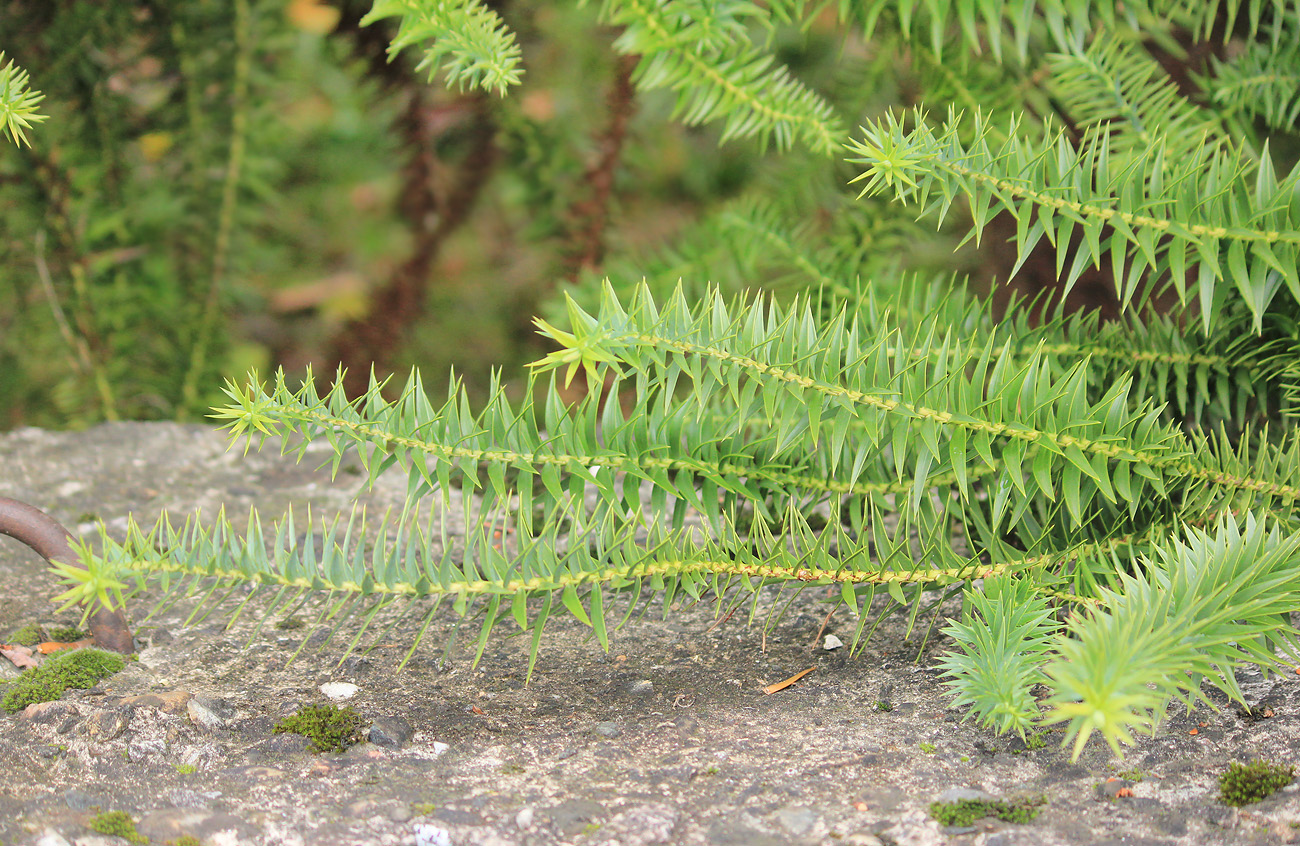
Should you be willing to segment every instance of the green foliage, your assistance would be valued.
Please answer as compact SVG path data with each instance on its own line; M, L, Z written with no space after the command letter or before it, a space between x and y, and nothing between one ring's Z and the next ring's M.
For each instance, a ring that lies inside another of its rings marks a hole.
M1010 823L1023 824L1032 821L1038 814L1045 801L1042 797L1014 802L995 800L966 799L953 802L932 802L929 808L930 816L945 826L967 826L980 819L991 816Z
M138 832L130 815L123 811L111 811L100 813L91 819L87 824L89 828L97 833L120 837L133 844L147 844L149 840Z
M28 88L29 78L27 72L18 67L11 61L6 61L4 53L0 50L0 128L16 145L31 145L24 131L49 118L37 111L39 103L44 99L44 95Z
M1294 767L1258 759L1245 765L1233 761L1219 779L1221 800L1227 805L1242 806L1261 801L1291 782L1294 777Z
M301 708L294 714L279 721L273 729L273 733L292 733L302 735L308 738L317 752L341 752L360 741L364 720L349 706L341 709L332 705L308 705Z
M790 75L787 69L774 61L771 51L751 43L747 25L751 20L766 21L771 19L763 8L747 0L733 0L715 4L691 2L667 6L647 0L605 0L601 18L622 30L614 46L620 54L641 56L634 77L643 90L670 89L677 95L673 113L688 125L723 121L722 139L757 137L762 144L772 140L779 149L789 149L797 139L822 155L832 155L843 132L829 103Z
M95 649L84 648L57 653L48 658L41 666L27 669L11 683L0 702L0 706L11 713L21 710L31 704L59 699L68 689L87 689L124 668L125 662L121 656Z
M429 42L416 69L426 71L431 79L441 70L449 84L454 83L461 87L481 88L501 94L520 81L519 58L520 51L513 34L507 30L498 14L476 0L458 4L435 0L377 0L363 22L367 24L390 17L399 17L399 28L392 40L390 52L396 53L408 46Z
M336 473L350 455L371 482L387 471L407 478L408 505L395 517L286 518L268 527L254 511L242 533L226 518L156 523L81 549L82 568L61 567L65 601L114 605L154 581L167 603L226 585L271 593L263 618L324 595L318 626L360 618L349 652L384 608L430 600L414 650L440 606L479 624L476 661L499 622L531 638L530 673L548 620L565 612L592 629L602 646L646 599L705 598L759 610L766 586L831 588L855 618L854 653L883 614L906 613L909 633L956 606L941 667L954 700L981 726L1029 738L1057 723L1076 759L1096 733L1116 752L1157 727L1171 704L1213 707L1206 686L1241 701L1234 671L1245 664L1276 672L1300 653L1289 612L1300 604L1300 434L1300 181L1294 89L1259 77L1295 74L1300 21L1292 1L1233 4L925 2L781 3L608 0L592 15L618 29L611 39L650 116L717 125L740 175L732 192L716 172L700 194L717 195L693 232L659 250L585 251L589 271L535 322L548 347L519 391L494 376L481 403L457 381L435 402L415 369L402 386L378 376L353 392L284 372L229 381L213 416L247 444L272 439L302 456L313 439L328 441ZM450 84L502 92L517 80L523 50L485 5L379 2L372 18L400 17L394 50L417 44ZM508 99L496 105L510 142L526 153L510 187L541 210L529 225L550 237L567 229L553 184L572 164L541 122ZM1003 304L962 269L1038 291ZM1205 80L1205 96L1188 95L1151 48ZM1231 43L1210 66L1192 66L1192 37ZM455 486L465 494L463 532L440 520ZM612 197L616 169L588 168L591 191ZM611 124L627 118L628 90L610 105ZM1103 308L1078 311L1071 298L1090 292Z
M894 115L863 127L864 139L849 142L854 162L865 164L863 194L892 190L899 202L913 203L943 219L959 195L969 200L976 239L991 219L991 210L1006 211L1017 221L1016 243L1021 263L1044 236L1055 248L1058 273L1069 264L1065 277L1067 291L1089 265L1099 269L1107 256L1121 302L1129 307L1149 277L1165 279L1182 302L1195 294L1205 306L1200 313L1207 331L1226 303L1228 283L1251 312L1256 332L1282 282L1295 300L1300 298L1300 209L1294 203L1300 172L1278 179L1266 146L1258 161L1245 149L1206 144L1199 136L1164 135L1127 156L1114 156L1108 136L1093 136L1076 148L1059 128L1024 137L1019 122L1013 121L1005 139L998 140L987 117L976 113L968 127L965 117L952 111L938 133L919 110L910 133ZM1071 237L1077 225L1084 241L1076 247ZM1187 283L1189 266L1196 269L1194 288Z
M32 146L0 151L0 212L5 237L0 248L0 423L64 427L115 419L197 418L211 405L220 377L268 359L268 345L246 329L253 313L264 312L277 287L318 279L366 248L375 230L337 197L356 188L385 196L384 166L354 152L357 144L383 158L392 145L383 139L391 103L378 96L342 43L330 44L292 27L283 4L178 2L165 7L131 0L112 4L9 3L0 8L0 28L13 61L35 76L46 98L39 105L52 119L27 134ZM335 250L320 248L341 216L357 238ZM314 195L324 184L332 194L327 201ZM275 278L275 286L261 284L262 273Z

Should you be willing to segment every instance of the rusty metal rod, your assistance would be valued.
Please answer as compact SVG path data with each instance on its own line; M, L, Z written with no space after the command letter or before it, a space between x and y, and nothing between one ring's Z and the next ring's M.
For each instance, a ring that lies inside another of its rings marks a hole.
M59 523L47 514L31 505L0 495L0 534L7 535L26 545L50 562L73 564L77 558L70 545L72 535ZM89 627L97 647L129 655L134 651L134 641L122 608L114 611L101 607L90 616Z

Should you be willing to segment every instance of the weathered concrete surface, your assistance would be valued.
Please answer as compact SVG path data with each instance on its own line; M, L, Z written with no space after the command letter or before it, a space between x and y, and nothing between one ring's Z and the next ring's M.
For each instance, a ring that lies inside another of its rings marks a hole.
M712 606L675 608L665 622L657 605L615 634L608 655L572 620L551 623L533 682L524 686L528 644L499 626L477 669L470 668L478 621L469 624L447 661L440 660L455 618L436 616L425 643L401 675L393 672L422 621L423 607L382 636L376 649L337 665L351 630L286 664L304 632L278 627L265 599L254 598L231 631L222 626L230 611L187 625L188 601L139 626L140 662L96 688L0 721L0 839L5 843L121 843L85 828L97 808L129 811L154 844L190 833L206 843L699 844L1188 844L1300 842L1300 793L1295 785L1240 813L1217 802L1216 778L1228 762L1263 756L1300 761L1300 676L1266 680L1243 674L1242 687L1268 718L1252 719L1232 707L1173 718L1119 761L1097 743L1072 765L1051 734L1043 750L966 725L943 699L935 662L944 640L935 633L921 655L896 623L886 623L860 657L810 647L827 608L807 592L764 640L761 622L746 626L742 612L718 626ZM209 428L160 424L115 424L76 434L23 430L0 436L0 493L37 504L81 532L101 518L119 532L129 511L149 521L162 510L245 513L251 503L272 517L292 506L330 514L349 505L361 481L346 465L337 482L314 468L324 454L297 465L269 450L244 457ZM374 725L372 740L338 756L315 756L300 737L270 733L275 721L301 704L328 702L320 687L330 681L357 685L350 704ZM26 622L52 620L52 581L36 557L8 540L0 544L0 637ZM999 798L1037 793L1048 800L1037 820L1024 826L985 820L965 831L946 831L926 814L930 802L953 788L975 788ZM795 686L769 696L760 688L812 665L818 669ZM378 507L398 503L403 485L398 479L365 496ZM827 629L849 642L855 622L841 609ZM130 608L138 622L151 608L147 596ZM1123 771L1136 780L1106 783Z

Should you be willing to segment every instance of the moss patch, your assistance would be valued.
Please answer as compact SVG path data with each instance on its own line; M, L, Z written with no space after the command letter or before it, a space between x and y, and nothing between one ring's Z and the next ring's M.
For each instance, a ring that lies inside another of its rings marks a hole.
M1219 779L1221 800L1227 805L1240 806L1258 802L1290 783L1294 776L1294 767L1279 764L1263 760L1256 760L1247 765L1232 762Z
M65 643L72 643L89 637L90 633L82 630L75 626L57 626L49 630L49 639L56 642Z
M98 833L117 836L126 839L129 843L144 845L150 841L137 831L134 822L126 812L118 811L100 813L89 822L89 828Z
M283 719L273 728L273 733L294 733L307 737L317 752L341 752L361 739L362 718L349 706L341 709L331 705L309 705L302 708L292 716Z
M29 669L12 682L0 703L0 707L10 712L21 710L31 704L59 699L69 689L84 689L92 687L101 680L121 670L125 663L121 656L100 650L87 648L59 653L48 659L40 667Z
M20 628L12 632L7 639L7 643L30 647L46 641L45 633L42 627L36 623L31 623Z
M1039 797L1012 802L997 800L978 800L970 799L947 803L943 802L932 802L929 809L930 815L944 826L966 826L984 817L993 816L1005 822L1018 823L1027 823L1036 817L1045 800Z

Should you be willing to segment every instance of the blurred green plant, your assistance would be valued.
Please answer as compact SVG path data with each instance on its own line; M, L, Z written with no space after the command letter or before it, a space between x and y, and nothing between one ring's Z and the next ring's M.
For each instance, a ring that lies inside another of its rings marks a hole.
M721 615L773 584L828 588L856 619L855 651L883 613L949 618L945 681L972 718L1002 733L1060 724L1076 759L1096 733L1115 751L1156 727L1170 705L1213 706L1206 685L1242 701L1234 670L1247 664L1278 672L1300 656L1291 614L1300 602L1300 443L1295 427L1300 367L1300 172L1280 150L1297 148L1291 88L1244 82L1230 65L1294 75L1300 15L1294 0L1253 0L1247 4L918 2L605 1L592 20L618 28L607 44L618 55L597 154L582 174L586 199L566 206L530 164L551 161L541 102L469 92L454 112L472 137L495 124L526 157L507 188L535 204L541 234L569 239L571 294L535 321L553 349L534 361L526 391L511 396L496 378L479 404L454 381L443 404L431 402L418 371L398 390L375 376L361 389L286 375L228 382L216 415L238 440L280 439L289 451L324 437L335 450L334 470L352 449L371 480L391 469L407 475L409 505L396 519L264 524L254 512L243 534L227 518L159 524L81 548L82 569L61 567L67 597L101 597L160 581L167 603L209 584L267 586L275 592L266 616L316 595L332 596L317 622L334 625L362 613L354 647L378 613L397 601L433 600L412 650L445 600L459 618L481 617L476 661L496 623L516 624L537 648L546 622L562 609L593 629L602 647L645 598L716 597ZM620 266L609 221L633 96L649 116L718 126L744 175L699 188L717 200L676 246L640 260L654 275L604 279L601 270ZM519 70L508 14L415 0L376 8L400 19L394 49L418 45L453 84L499 91ZM993 296L924 269L957 241L1037 297ZM470 490L463 533L419 512L457 484ZM392 302L415 295L396 277Z
M40 114L37 110L39 103L44 99L44 95L29 88L29 78L26 72L14 66L13 61L6 61L4 53L0 50L0 126L13 142L21 146L30 144L24 131L34 124L44 121L48 116Z

